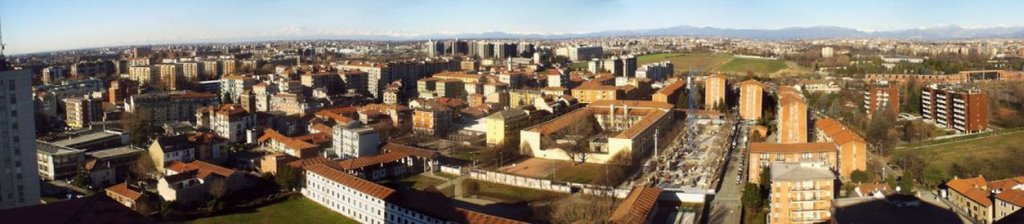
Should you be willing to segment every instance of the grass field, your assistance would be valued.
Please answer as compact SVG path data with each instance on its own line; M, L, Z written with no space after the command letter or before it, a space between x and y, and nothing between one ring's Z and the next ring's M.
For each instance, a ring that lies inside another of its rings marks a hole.
M928 146L919 148L899 149L895 152L896 155L912 153L922 157L921 159L927 163L924 171L926 179L939 180L951 178L954 174L954 165L966 170L983 174L988 178L1002 178L1021 174L1011 174L1004 165L1005 158L1020 158L1017 154L1024 145L1024 131L1003 135L979 138L968 140Z
M777 72L791 67L785 61L747 58L736 58L730 55L718 54L691 54L669 53L659 53L639 56L637 60L639 65L658 62L667 60L672 62L675 67L675 72L680 73L694 70L731 73L736 74L744 74L749 71L759 74L768 74Z
M721 70L719 71L734 73L745 73L750 71L761 74L768 73L773 73L788 67L785 62L777 60L756 59L746 58L734 58L716 69Z
M531 158L514 163L516 166L508 165L497 170L505 172L513 174L536 178L551 179L558 181L593 184L598 184L598 182L606 182L606 180L600 179L606 177L605 173L610 165L590 163L574 164L570 161L544 159L540 158Z
M254 211L246 213L238 213L197 219L187 223L202 224L206 224L221 223L225 224L246 223L265 223L269 224L276 223L326 223L353 224L357 222L328 209L304 197L299 197L259 208Z
M428 187L438 185L444 182L444 181L431 177L423 175L415 175L411 176L398 180L390 180L382 182L381 183L388 186L395 187L407 187L419 190L422 190Z
M503 202L511 203L524 202L529 202L548 201L567 196L569 194L564 194L552 192L522 188L476 180L468 179L463 181L462 185L471 184L477 184L477 188L476 195Z

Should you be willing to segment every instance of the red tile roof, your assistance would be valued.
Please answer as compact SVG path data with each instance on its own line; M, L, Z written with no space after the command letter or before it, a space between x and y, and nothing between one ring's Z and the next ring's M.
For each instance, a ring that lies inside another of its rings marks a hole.
M405 158L409 157L410 155L405 153L399 152L389 152L382 154L373 156L363 157L354 158L340 161L335 164L338 169L345 171L363 168L368 166L389 163L398 161Z
M389 188L351 175L323 164L318 164L307 167L307 171L323 177L363 193L382 200L388 198L395 193L395 190Z
M298 150L309 149L317 147L317 145L285 136L274 130L269 128L264 130L264 134L257 140L260 142L264 142L271 139L280 142L293 149Z
M127 183L121 183L116 185L106 188L107 193L112 193L124 197L128 198L133 201L137 200L142 196L142 192L131 189L128 187Z
M310 166L330 162L331 160L321 156L315 156L317 157L312 157L303 159L299 159L294 161L288 162L287 165L293 167L303 169L305 169Z
M400 144L390 143L386 143L383 147L384 151L402 153L423 158L433 158L436 153L435 151L431 150L414 147Z
M990 193L987 189L987 183L983 176L978 176L978 177L963 179L954 179L949 181L946 185L952 190L966 197L972 201L984 207L991 206L992 202L988 197Z
M659 188L647 187L635 187L630 193L619 205L611 215L609 220L613 223L641 224L646 222L652 210L656 204L661 191Z
M174 171L180 173L182 173L194 170L198 172L197 177L204 179L210 175L215 174L220 176L225 177L231 176L236 171L223 167L205 162L197 160L189 163L183 163L179 161L172 161L166 168Z
M1008 189L1010 190L1005 190L995 196L997 199L1013 204L1017 206L1024 207L1024 189Z

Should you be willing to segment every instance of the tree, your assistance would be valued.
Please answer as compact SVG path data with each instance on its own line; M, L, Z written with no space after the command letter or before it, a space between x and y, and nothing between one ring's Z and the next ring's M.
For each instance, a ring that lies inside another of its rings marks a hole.
M303 182L302 177L301 170L294 168L290 166L283 166L279 167L278 171L275 177L275 182L279 185L281 189L289 190L289 191L297 189L301 187L301 183Z
M607 223L611 214L615 208L614 204L615 198L608 195L585 195L583 196L575 196L565 197L553 203L550 215L551 222L556 223Z
M850 175L850 177L853 182L860 183L865 183L869 181L869 177L867 172L860 170L854 170Z
M154 123L156 123L150 114L144 110L138 110L132 113L128 113L122 121L128 132L129 132L131 144L140 147L148 146L150 139L158 137L162 130Z
M761 202L764 200L761 194L761 190L758 185L752 183L748 183L744 186L741 198L742 203L744 207L751 208L761 208Z
M216 179L211 181L208 189L208 193L215 199L219 201L220 200L228 196L229 193L226 179Z

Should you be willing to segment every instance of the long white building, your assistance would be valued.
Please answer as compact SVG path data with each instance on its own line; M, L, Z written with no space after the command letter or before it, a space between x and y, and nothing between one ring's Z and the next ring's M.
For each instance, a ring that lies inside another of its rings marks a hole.
M301 191L303 195L317 203L361 223L372 224L397 223L415 223L419 224L438 223L492 223L496 224L509 223L524 223L518 221L454 207L447 203L448 199L435 198L428 193L402 192L353 176L337 169L338 163L325 163L307 167L305 182L305 186Z

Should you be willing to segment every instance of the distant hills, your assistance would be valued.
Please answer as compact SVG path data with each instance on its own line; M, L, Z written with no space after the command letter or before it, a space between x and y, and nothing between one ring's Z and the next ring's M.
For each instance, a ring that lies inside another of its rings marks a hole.
M621 30L564 34L521 34L502 32L463 33L457 34L395 35L331 35L305 36L305 38L323 38L399 40L452 39L456 38L469 39L556 39L602 37L645 36L689 36L722 37L770 40L818 39L837 38L882 38L928 40L948 40L994 38L1024 38L1024 27L1018 26L974 28L965 28L953 25L935 27L873 32L834 26L795 27L778 29L736 29L711 27L679 26L653 29Z

